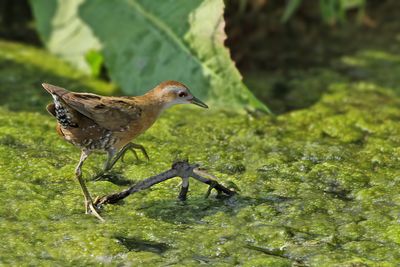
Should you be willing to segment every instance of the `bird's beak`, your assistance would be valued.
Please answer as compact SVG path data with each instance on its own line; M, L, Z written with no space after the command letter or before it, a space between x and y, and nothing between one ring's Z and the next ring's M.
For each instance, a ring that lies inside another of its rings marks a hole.
M191 103L199 106L203 108L208 108L208 106L203 102L197 98L195 97L193 97L190 101Z

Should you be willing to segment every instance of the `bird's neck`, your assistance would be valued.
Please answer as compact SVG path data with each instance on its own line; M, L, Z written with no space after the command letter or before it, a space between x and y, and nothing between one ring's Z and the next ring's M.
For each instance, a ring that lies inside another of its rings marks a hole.
M138 101L144 112L148 114L148 116L154 118L154 120L158 118L165 109L168 108L168 104L153 90L141 96L134 98Z

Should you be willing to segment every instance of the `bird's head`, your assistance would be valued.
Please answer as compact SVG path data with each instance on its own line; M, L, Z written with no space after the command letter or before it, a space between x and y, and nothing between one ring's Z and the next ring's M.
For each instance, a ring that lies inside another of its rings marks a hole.
M194 96L187 87L183 84L179 82L175 81L165 81L158 85L154 90L154 92L160 100L164 103L164 107L167 108L173 105L180 104L194 104L199 106L203 108L209 108L206 104Z

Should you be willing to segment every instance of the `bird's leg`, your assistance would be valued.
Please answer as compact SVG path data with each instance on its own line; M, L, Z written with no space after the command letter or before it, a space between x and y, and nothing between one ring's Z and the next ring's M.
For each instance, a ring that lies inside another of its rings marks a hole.
M150 162L150 159L146 150L142 145L134 143L131 143L133 148L135 149L139 149L142 153L148 162L149 160Z
M86 214L89 214L90 212L99 219L99 220L104 221L104 220L99 214L96 208L93 204L93 201L87 188L82 178L82 166L84 162L90 154L90 152L82 150L80 160L75 170L76 177L78 180L85 198L85 206Z
M128 143L117 153L115 149L110 149L107 151L108 155L107 159L104 165L103 170L94 177L94 180L99 180L103 174L107 172L113 168L113 167L119 159L123 160L123 158L125 154L128 150L132 151L137 160L139 159L137 154L135 150L133 149L140 149L148 161L149 159L148 154L143 146L138 144L132 143Z
M104 173L111 169L111 167L109 167L116 152L114 149L109 149L107 152L108 157L104 164L103 169L98 173L97 174L93 179L94 180L100 180Z
M111 169L113 167L111 166L110 168L110 165L115 154L116 154L116 150L115 149L111 149L107 151L107 159L105 163L104 164L103 170L104 172Z
M89 192L82 178L82 167L85 160L86 160L90 153L82 150L80 160L75 170L75 174L77 179L78 179L80 185L85 199L85 205L86 213L90 212L89 211L88 208L88 204L91 200L91 197Z
M116 150L114 149L109 149L107 152L108 157L107 158L106 162L104 164L103 170L101 174L102 174L112 169L113 165L115 164L114 159L115 154L116 156Z
M135 150L134 152L134 149L140 149L148 161L149 159L148 155L144 147L141 145L133 143L128 143L113 157L115 158L110 159L110 155L106 163L105 170L106 171L110 170L116 163L126 152L128 150L129 150L133 151L137 158L137 154Z
M143 146L137 144L131 143L126 144L117 154L115 149L110 149L107 151L108 155L106 162L104 164L103 170L94 177L94 180L99 180L103 174L112 169L113 167L120 158L123 157L127 150L131 150L134 154L137 159L138 159L137 152L133 149L135 148L140 149L146 158L149 160L149 158L146 151Z

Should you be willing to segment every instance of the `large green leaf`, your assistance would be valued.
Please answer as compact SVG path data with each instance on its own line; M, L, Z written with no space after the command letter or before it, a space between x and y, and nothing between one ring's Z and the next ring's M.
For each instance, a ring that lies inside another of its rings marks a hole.
M135 0L71 0L56 2L60 5L51 20L52 24L50 38L44 38L50 50L79 63L81 67L87 52L100 47L104 58L104 62L112 80L119 85L126 94L142 94L163 80L177 80L187 84L198 97L207 99L208 104L228 107L239 110L256 108L267 111L266 107L255 98L242 82L242 78L231 59L228 49L224 45L225 38L223 13L224 5L223 0L165 0L161 1ZM47 7L43 4L44 0L32 1L33 6ZM50 29L45 23L39 23L43 29ZM87 34L82 37L80 33Z
M91 30L78 16L78 6L86 0L70 0L66 1L58 0L30 0L36 22L36 27L43 41L48 49L53 53L62 57L73 64L80 69L89 72L91 66L86 62L85 58L86 52L97 50L101 48L100 42L93 34Z

